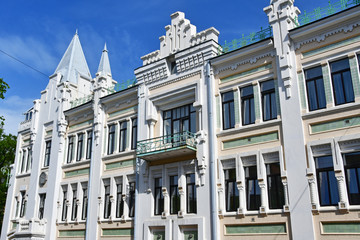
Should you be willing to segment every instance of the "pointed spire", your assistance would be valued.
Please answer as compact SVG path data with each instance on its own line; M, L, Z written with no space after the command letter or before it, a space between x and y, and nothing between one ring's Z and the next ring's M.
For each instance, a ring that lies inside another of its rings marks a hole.
M77 84L77 80L78 74L84 75L85 76L91 78L91 75L84 55L78 35L77 29L76 32L62 58L60 62L55 71L55 73L61 73L63 77L62 76L61 82L68 81Z
M101 60L100 61L97 73L106 74L107 74L111 76L111 71L109 59L108 55L108 51L105 42L104 48L102 52Z

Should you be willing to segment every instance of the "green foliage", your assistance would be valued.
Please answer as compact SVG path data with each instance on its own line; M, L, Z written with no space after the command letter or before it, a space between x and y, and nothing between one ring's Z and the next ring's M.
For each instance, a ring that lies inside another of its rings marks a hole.
M9 134L4 134L3 129L0 128L0 169L4 167L7 167L10 171L10 166L14 161L15 157L16 143L16 136ZM7 185L7 172L4 172L0 171L0 193L1 191L0 198L0 226L2 226L3 217L5 208L6 200L6 196L8 186ZM1 232L1 227L0 230Z
M3 99L4 99L5 96L4 95L9 87L9 86L5 81L4 82L2 78L0 78L0 98Z
M4 94L5 94L8 88L10 88L8 84L4 81L2 80L4 79L0 78L0 99L4 99L5 98ZM4 124L4 120L5 120L3 116L0 116L0 129Z
M2 127L4 124L4 117L0 115L0 173L0 228L0 232L1 230L6 201L6 196L8 186L7 182L9 171L2 171L3 169L8 168L10 172L10 165L14 162L16 146L16 136L9 134L5 134ZM5 98L5 94L9 86L1 77L0 80L0 100Z

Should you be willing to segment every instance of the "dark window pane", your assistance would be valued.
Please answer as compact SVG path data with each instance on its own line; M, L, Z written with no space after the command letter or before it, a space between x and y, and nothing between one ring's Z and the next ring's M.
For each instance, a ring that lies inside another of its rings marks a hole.
M348 192L349 202L352 205L359 205L360 203L360 152L353 152L355 153L350 153L344 154L345 168L345 172L347 188Z
M154 200L155 204L154 209L154 215L161 215L164 210L164 200L162 192L162 178L155 178Z
M322 70L321 66L317 66L319 67L310 68L312 69L307 69L305 72L305 78L307 79L311 79L321 77L322 79Z
M133 118L135 119L132 119L132 138L131 149L136 149L137 145L137 118Z
M254 103L253 86L249 86L249 87L242 88L240 91L241 93L242 113L242 121L243 125L247 125L250 124L255 123L255 114Z
M331 73L332 78L334 95L335 99L335 104L338 105L351 102L354 102L354 93L351 75L349 63L349 59L343 59L330 63Z
M311 111L324 108L326 107L326 102L324 85L322 75L322 70L321 66L320 66L305 70L306 85L307 91L307 95L309 107L309 111Z
M180 196L178 190L178 176L170 176L170 214L177 214L180 209Z
M135 189L136 185L135 187L135 182L129 182L129 203L128 201L129 207L129 217L134 217L135 215Z
M87 134L88 137L87 138L86 154L86 159L90 159L91 158L92 146L92 131L89 131Z
M275 87L273 79L268 81L264 82L261 83L262 107L263 115L263 120L265 121L269 120L274 119L277 117L277 113L275 93ZM255 113L254 116L255 118Z
M127 122L125 121L123 122L120 123L120 124L119 145L119 150L120 152L125 151L127 142L126 140L127 136Z
M349 69L350 67L349 62L347 58L340 60L330 63L331 68L331 72L336 72L341 71L345 69Z
M239 194L236 182L236 173L235 169L227 169L229 170L224 170L225 182L225 197L226 207L226 211L230 212L231 211L236 211L239 206Z
M261 204L260 191L257 178L257 172L256 166L251 166L249 167L245 167L245 175L246 187L246 191L247 209L250 210L259 210Z
M186 190L187 200L187 213L196 213L197 211L197 198L196 193L195 178L195 174L187 174L186 177L186 182L187 186Z
M273 163L269 164L266 164L267 178L268 192L269 204L269 208L272 209L280 209L283 207L284 203L284 190L280 174L280 164L278 163Z
M334 171L333 166L333 160L331 155L327 156L317 157L315 159L315 163L317 174L318 192L319 190L320 205L322 206L337 205L339 201L338 189Z

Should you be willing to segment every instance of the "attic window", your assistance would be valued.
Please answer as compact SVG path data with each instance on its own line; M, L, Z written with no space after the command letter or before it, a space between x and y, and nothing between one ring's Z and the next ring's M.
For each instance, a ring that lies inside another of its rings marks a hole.
M174 56L171 56L167 59L169 68L171 74L176 74L177 72L176 62Z

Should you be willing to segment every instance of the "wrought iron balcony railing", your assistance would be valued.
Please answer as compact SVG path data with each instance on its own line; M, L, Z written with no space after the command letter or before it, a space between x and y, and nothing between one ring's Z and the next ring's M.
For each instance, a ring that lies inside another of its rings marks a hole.
M189 151L193 152L196 151L196 145L195 138L196 140L195 134L187 131L183 132L170 135L167 135L160 137L145 140L137 142L137 155L149 161L151 157L147 158L146 156L168 152L177 150L182 149L182 153L188 153ZM163 158L160 155L159 158Z

